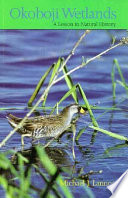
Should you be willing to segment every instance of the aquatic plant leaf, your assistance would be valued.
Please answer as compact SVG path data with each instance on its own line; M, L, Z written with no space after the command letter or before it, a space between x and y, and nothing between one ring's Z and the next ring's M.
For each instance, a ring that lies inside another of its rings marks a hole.
M126 85L121 81L117 80L118 85L119 84L127 90L128 90L128 86Z
M116 96L116 88L115 75L115 66L113 65L111 74L112 84L113 98L117 97Z
M7 157L6 154L2 153L0 155L0 167L6 170L6 169L10 169L13 175L17 177L19 176L17 175L19 175L17 171L11 162Z
M83 133L84 131L85 133L85 128L81 129L80 129L75 139L77 142Z
M114 45L116 41L116 37L108 30L106 30L106 31L108 35L111 39L111 44Z
M60 104L61 103L71 95L74 91L75 89L76 91L76 85L75 85L67 92L66 93L59 101L58 104L59 106Z
M53 69L54 65L55 64L51 65L45 73L41 78L38 83L31 97L28 102L28 106L31 107L33 102L35 99L37 95L44 83L51 70Z
M78 83L77 85L80 93L85 103L86 107L87 108L91 119L94 126L98 127L98 124L94 116L88 101L86 96L80 84Z
M4 189L7 190L8 184L7 178L6 180L3 176L0 176L0 185L3 186Z
M121 79L121 80L124 84L125 86L126 84L125 79L122 72L121 67L120 67L117 59L113 59L115 60L113 61L115 65L116 66Z
M50 83L54 80L53 79L57 73L60 66L63 60L62 58L59 58L57 62L56 64L55 62L53 69L49 83Z
M120 67L117 59L114 59L113 64L114 64L114 66L116 66L117 69L121 79L121 81L118 80L116 82L118 82L122 86L125 88L127 94L128 94L128 86L126 82L122 72L121 67ZM122 82L121 82L122 81Z
M59 100L53 108L50 114L52 114L55 110L55 109L57 106L58 104L58 106L71 95L74 90L76 90L76 86L78 85L74 85L70 90L66 92L64 96Z
M57 73L60 66L62 62L62 58L59 58L57 62L58 63L55 63L52 69L53 69L49 82L49 86L51 84L54 78ZM43 105L44 107L48 96L48 93L47 93L44 98Z
M90 188L85 184L83 187L89 198L95 198L95 196L92 191L91 188Z
M45 152L43 148L42 150L42 148L38 146L36 147L39 158L42 164L45 168L49 174L50 175L52 176L56 173L57 169L57 168L49 158ZM62 190L66 198L73 198L73 197L72 193L71 193L66 185L63 185L64 182L62 176L61 177L60 173L56 179L56 182Z
M114 138L124 141L128 141L128 138L121 135L119 135L115 133L102 129L98 127L90 126L89 127L97 131L99 131Z
M66 75L65 78L65 80L70 91L70 88L71 90L74 85L72 80L70 76L71 75ZM77 94L75 89L73 92L72 90L72 96L76 103L78 103L78 99ZM69 73L68 72L66 65L63 67L63 73L65 74Z

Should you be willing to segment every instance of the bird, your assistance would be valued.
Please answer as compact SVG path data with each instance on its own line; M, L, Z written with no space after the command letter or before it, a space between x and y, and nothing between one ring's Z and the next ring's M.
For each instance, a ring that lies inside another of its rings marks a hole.
M47 115L32 117L27 118L21 127L19 127L17 131L21 136L21 141L22 147L24 144L24 137L27 136L32 138L33 139L39 139L45 137L56 137L60 136L63 132L69 128L73 117L75 113L81 113L83 114L87 112L87 108L82 108L84 107L77 105L79 104L72 104L70 105L65 107L59 114L53 115ZM10 125L14 128L22 121L22 118L17 117L9 113L6 117Z

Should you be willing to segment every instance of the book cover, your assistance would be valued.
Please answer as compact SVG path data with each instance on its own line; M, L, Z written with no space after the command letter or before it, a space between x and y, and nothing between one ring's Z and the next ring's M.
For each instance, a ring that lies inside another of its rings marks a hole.
M127 78L128 74L128 28L127 13L128 4L126 0L122 2L113 0L94 1L90 0L86 1L57 1L53 2L47 1L19 1L15 0L7 1L0 0L0 19L0 132L0 197L18 197L23 198L34 197L58 197L109 198L114 191L110 191L106 188L111 185L127 170L128 146L128 136L127 132L128 126L128 82Z

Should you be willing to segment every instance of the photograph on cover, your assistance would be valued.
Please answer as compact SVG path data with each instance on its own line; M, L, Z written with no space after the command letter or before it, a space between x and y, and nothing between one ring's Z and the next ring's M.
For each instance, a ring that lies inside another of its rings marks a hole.
M127 162L128 154L127 150L128 146L128 83L127 79L128 73L128 43L126 30L21 30L0 30L0 118L0 192L0 197L5 197L5 191L8 195L20 197L67 197L102 197L107 198L111 196L111 192L106 188L119 178L128 168Z

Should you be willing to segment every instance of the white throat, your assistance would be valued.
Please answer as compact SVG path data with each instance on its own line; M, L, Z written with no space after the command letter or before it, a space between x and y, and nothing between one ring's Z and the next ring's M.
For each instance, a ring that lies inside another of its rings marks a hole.
M68 126L70 124L74 114L75 113L70 111L68 112L67 121Z

